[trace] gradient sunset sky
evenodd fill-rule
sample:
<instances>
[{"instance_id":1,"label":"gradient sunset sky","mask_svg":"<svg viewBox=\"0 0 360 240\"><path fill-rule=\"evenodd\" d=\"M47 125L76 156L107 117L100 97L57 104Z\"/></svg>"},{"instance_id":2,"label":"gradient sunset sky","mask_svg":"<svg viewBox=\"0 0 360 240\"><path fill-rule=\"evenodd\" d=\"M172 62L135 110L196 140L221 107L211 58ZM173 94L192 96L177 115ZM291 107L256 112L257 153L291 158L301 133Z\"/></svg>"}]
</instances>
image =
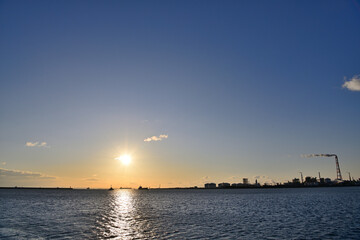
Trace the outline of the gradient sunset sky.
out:
<instances>
[{"instance_id":1,"label":"gradient sunset sky","mask_svg":"<svg viewBox=\"0 0 360 240\"><path fill-rule=\"evenodd\" d=\"M16 186L107 187L136 187L140 185L152 187L202 186L204 182L241 182L244 176L251 181L270 182L286 181L299 176L299 170L306 176L311 176L336 177L334 158L303 158L301 154L332 153L338 154L343 177L347 180L349 171L356 178L360 178L360 4L358 0L324 1L164 1L10 1L0 1L0 186ZM132 164L124 165L116 158L124 154L132 155Z\"/></svg>"}]
</instances>

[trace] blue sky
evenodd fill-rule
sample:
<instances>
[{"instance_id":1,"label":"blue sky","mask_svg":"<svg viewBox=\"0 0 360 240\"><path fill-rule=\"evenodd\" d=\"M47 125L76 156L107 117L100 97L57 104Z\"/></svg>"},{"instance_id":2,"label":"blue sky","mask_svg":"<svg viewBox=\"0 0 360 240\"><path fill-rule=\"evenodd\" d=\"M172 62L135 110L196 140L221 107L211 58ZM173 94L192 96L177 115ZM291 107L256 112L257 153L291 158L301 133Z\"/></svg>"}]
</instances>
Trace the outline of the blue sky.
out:
<instances>
[{"instance_id":1,"label":"blue sky","mask_svg":"<svg viewBox=\"0 0 360 240\"><path fill-rule=\"evenodd\" d=\"M79 186L90 185L103 186L113 181L109 176L125 176L115 182L120 185L159 184L166 186L202 184L203 179L215 181L227 181L260 175L278 181L287 180L298 175L299 170L314 177L319 170L327 177L335 178L335 165L332 159L304 159L299 155L311 153L338 153L343 175L349 170L355 177L360 177L359 157L360 153L360 92L341 87L345 81L350 81L360 74L360 1L0 1L0 159L3 170L34 172L55 177L59 185L74 182ZM135 164L124 171L122 166L115 170L114 155L131 151ZM13 179L3 176L7 184L30 184L29 179ZM169 137L160 141L144 142L145 138L163 134ZM25 146L26 142L46 142L46 146ZM34 178L32 184L50 184ZM90 184L85 180L94 179Z\"/></svg>"}]
</instances>

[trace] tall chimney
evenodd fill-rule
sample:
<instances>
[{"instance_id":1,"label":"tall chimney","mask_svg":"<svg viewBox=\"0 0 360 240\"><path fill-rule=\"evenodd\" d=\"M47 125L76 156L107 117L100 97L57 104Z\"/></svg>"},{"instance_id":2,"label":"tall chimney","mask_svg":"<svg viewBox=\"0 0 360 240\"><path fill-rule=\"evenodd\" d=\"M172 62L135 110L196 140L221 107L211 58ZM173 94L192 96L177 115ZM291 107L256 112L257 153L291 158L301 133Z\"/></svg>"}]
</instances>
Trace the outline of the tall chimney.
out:
<instances>
[{"instance_id":1,"label":"tall chimney","mask_svg":"<svg viewBox=\"0 0 360 240\"><path fill-rule=\"evenodd\" d=\"M342 180L342 177L339 165L339 163L337 155L335 155L336 166L337 176L337 180Z\"/></svg>"}]
</instances>

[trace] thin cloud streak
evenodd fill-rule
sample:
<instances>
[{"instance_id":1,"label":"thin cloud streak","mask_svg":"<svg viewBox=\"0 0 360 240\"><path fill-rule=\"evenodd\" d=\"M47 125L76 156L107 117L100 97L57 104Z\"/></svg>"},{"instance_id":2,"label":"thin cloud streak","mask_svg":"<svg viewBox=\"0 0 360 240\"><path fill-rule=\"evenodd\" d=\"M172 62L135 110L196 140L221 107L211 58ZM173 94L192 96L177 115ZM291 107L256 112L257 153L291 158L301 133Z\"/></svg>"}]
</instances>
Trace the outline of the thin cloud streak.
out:
<instances>
[{"instance_id":1,"label":"thin cloud streak","mask_svg":"<svg viewBox=\"0 0 360 240\"><path fill-rule=\"evenodd\" d=\"M86 179L85 180L85 181L90 182L96 182L100 180L96 178L88 178Z\"/></svg>"},{"instance_id":2,"label":"thin cloud streak","mask_svg":"<svg viewBox=\"0 0 360 240\"><path fill-rule=\"evenodd\" d=\"M47 142L26 142L25 146L28 147L49 147L47 144Z\"/></svg>"},{"instance_id":3,"label":"thin cloud streak","mask_svg":"<svg viewBox=\"0 0 360 240\"><path fill-rule=\"evenodd\" d=\"M149 138L144 139L144 142L158 141L162 141L163 139L167 139L168 137L168 135L162 134L158 136L147 137Z\"/></svg>"},{"instance_id":4,"label":"thin cloud streak","mask_svg":"<svg viewBox=\"0 0 360 240\"><path fill-rule=\"evenodd\" d=\"M20 177L24 178L41 179L56 179L56 177L45 175L41 173L27 171L15 170L0 168L0 177Z\"/></svg>"},{"instance_id":5,"label":"thin cloud streak","mask_svg":"<svg viewBox=\"0 0 360 240\"><path fill-rule=\"evenodd\" d=\"M356 75L352 77L349 81L345 81L343 85L342 86L342 87L347 89L351 91L360 91L360 75Z\"/></svg>"}]
</instances>

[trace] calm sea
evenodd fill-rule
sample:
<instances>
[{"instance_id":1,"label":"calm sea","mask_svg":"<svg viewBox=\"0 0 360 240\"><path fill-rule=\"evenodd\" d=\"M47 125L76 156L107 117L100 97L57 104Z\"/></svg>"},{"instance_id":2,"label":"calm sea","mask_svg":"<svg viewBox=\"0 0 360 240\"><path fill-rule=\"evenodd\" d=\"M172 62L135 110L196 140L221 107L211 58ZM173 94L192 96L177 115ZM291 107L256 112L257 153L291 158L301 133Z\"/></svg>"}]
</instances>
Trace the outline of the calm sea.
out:
<instances>
[{"instance_id":1,"label":"calm sea","mask_svg":"<svg viewBox=\"0 0 360 240\"><path fill-rule=\"evenodd\" d=\"M101 190L0 190L0 239L105 239L109 238L120 239L343 239L360 239L360 187L345 187L343 188L263 189L168 190L117 190L113 191Z\"/></svg>"}]
</instances>

